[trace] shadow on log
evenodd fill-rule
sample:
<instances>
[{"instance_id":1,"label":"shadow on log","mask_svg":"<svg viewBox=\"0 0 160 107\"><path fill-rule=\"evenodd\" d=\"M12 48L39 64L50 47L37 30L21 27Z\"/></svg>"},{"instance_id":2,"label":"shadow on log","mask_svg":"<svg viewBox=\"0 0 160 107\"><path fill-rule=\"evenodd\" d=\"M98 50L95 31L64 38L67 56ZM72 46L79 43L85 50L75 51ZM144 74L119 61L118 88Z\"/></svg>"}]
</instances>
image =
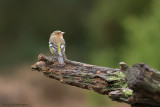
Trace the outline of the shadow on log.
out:
<instances>
[{"instance_id":1,"label":"shadow on log","mask_svg":"<svg viewBox=\"0 0 160 107\"><path fill-rule=\"evenodd\" d=\"M44 75L48 77L59 81L62 83L74 86L85 89L92 90L100 94L104 95L108 95L111 99L115 101L127 103L132 105L132 107L159 107L160 105L160 73L159 73L145 64L135 64L131 67L128 66L123 62L120 63L120 69L109 68L107 67L103 67L87 64L69 60L66 57L65 60L66 65L62 67L58 67L57 65L54 65L54 62L57 62L57 59L51 56L48 57L42 54L41 53L38 57L38 61L39 60L36 64L32 65L31 69L34 70L38 71L43 72Z\"/></svg>"}]
</instances>

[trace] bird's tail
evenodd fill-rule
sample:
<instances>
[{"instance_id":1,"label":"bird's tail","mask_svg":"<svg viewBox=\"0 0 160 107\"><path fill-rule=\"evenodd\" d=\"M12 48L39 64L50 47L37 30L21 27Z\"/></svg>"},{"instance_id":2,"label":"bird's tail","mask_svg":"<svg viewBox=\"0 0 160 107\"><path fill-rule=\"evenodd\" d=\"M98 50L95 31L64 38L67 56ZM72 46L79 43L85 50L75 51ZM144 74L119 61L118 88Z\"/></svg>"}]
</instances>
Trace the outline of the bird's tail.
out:
<instances>
[{"instance_id":1,"label":"bird's tail","mask_svg":"<svg viewBox=\"0 0 160 107\"><path fill-rule=\"evenodd\" d=\"M64 65L64 61L62 56L58 56L58 61L59 65Z\"/></svg>"}]
</instances>

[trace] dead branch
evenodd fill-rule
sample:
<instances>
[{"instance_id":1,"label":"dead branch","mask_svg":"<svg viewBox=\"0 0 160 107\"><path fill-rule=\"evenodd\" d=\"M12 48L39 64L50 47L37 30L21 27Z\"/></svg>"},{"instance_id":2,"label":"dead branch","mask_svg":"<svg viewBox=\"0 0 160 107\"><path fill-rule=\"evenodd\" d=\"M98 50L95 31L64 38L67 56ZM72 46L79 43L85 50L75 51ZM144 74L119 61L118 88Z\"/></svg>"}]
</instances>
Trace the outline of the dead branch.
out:
<instances>
[{"instance_id":1,"label":"dead branch","mask_svg":"<svg viewBox=\"0 0 160 107\"><path fill-rule=\"evenodd\" d=\"M160 75L157 71L152 69L146 65L144 64L136 64L131 67L128 66L124 63L120 63L120 65L121 69L117 69L92 65L78 62L69 60L66 57L65 60L66 65L63 67L57 67L59 66L52 64L57 61L57 59L51 56L48 57L42 54L41 53L38 57L39 62L38 62L31 67L32 70L36 70L44 73L44 75L50 78L55 79L63 83L85 89L92 90L100 94L107 95L114 101L123 102L130 104L134 107L142 107L146 106L151 107L158 107L160 104Z\"/></svg>"}]
</instances>

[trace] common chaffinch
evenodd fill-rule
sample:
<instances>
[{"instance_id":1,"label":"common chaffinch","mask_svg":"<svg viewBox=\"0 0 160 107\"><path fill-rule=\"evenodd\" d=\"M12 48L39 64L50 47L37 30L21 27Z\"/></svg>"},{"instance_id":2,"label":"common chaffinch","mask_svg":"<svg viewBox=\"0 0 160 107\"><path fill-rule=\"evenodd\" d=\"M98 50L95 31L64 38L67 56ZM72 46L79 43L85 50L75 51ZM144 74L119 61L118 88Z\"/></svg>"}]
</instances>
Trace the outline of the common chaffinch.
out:
<instances>
[{"instance_id":1,"label":"common chaffinch","mask_svg":"<svg viewBox=\"0 0 160 107\"><path fill-rule=\"evenodd\" d=\"M63 66L61 65L65 65L64 61L65 51L65 39L64 41L63 36L64 32L57 30L58 31L54 31L50 36L49 43L49 48L51 52L54 56L58 58L58 65Z\"/></svg>"}]
</instances>

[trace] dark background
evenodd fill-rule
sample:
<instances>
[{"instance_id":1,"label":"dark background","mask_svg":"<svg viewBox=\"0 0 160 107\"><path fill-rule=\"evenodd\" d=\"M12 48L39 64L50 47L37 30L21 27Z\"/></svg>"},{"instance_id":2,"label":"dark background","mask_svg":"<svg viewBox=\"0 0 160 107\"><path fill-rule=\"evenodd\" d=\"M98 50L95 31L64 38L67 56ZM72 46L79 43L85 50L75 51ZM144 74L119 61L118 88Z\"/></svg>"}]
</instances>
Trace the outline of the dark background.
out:
<instances>
[{"instance_id":1,"label":"dark background","mask_svg":"<svg viewBox=\"0 0 160 107\"><path fill-rule=\"evenodd\" d=\"M0 104L27 104L27 106L40 107L69 107L73 106L80 107L110 107L123 106L129 107L129 105L121 103L114 102L107 98L107 96L103 96L89 91L65 85L45 77L40 73L30 71L30 66L36 62L39 53L43 53L47 55L51 55L48 46L48 40L51 33L55 30L60 30L66 32L64 36L66 43L66 54L69 59L92 64L117 68L119 67L119 62L123 61L130 65L139 62L143 62L157 69L160 69L160 47L160 37L159 33L160 29L160 1L156 0L111 0L47 0L49 1L41 0L0 0L0 78Z\"/></svg>"}]
</instances>

